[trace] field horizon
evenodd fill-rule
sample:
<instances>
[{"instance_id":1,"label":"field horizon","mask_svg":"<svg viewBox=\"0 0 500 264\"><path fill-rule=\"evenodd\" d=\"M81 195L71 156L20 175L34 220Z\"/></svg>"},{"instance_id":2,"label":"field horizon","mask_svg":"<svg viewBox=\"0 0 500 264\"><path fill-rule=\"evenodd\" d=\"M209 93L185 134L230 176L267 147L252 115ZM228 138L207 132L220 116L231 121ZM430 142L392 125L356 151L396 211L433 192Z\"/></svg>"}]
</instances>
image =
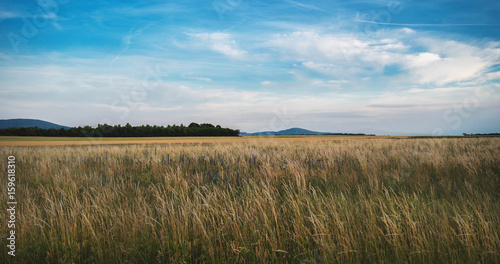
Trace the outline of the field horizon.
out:
<instances>
[{"instance_id":1,"label":"field horizon","mask_svg":"<svg viewBox=\"0 0 500 264\"><path fill-rule=\"evenodd\" d=\"M106 145L111 144L163 144L202 143L219 143L242 142L253 142L262 141L266 142L309 141L348 140L386 139L401 139L424 138L469 138L467 137L450 135L438 136L406 136L364 135L248 135L241 137L211 137L207 136L195 137L51 137L29 136L0 136L0 146L52 146L75 145L98 145L102 144ZM473 136L476 138L487 138L490 136Z\"/></svg>"},{"instance_id":2,"label":"field horizon","mask_svg":"<svg viewBox=\"0 0 500 264\"><path fill-rule=\"evenodd\" d=\"M0 146L27 146L60 145L88 145L111 144L151 144L174 143L220 143L241 142L264 141L274 141L278 142L295 141L312 141L335 140L366 139L374 139L372 138L386 139L407 138L403 136L355 136L333 135L279 135L271 136L261 135L255 136L234 137L43 137L21 136L0 136Z\"/></svg>"}]
</instances>

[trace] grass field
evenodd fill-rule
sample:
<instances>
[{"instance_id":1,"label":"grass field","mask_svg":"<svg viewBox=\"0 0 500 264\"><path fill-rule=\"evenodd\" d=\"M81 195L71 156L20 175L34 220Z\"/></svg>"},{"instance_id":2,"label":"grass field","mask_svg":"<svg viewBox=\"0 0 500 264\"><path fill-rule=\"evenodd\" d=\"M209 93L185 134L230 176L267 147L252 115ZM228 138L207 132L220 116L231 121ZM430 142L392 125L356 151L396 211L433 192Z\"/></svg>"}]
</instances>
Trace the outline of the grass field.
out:
<instances>
[{"instance_id":1,"label":"grass field","mask_svg":"<svg viewBox=\"0 0 500 264\"><path fill-rule=\"evenodd\" d=\"M7 142L19 142L12 139L2 139L0 149L2 172L7 170L7 155L16 156L17 241L16 258L8 257L5 242L7 210L0 212L2 241L0 259L18 263L299 263L500 263L500 138L418 139L369 137L343 138L297 137L292 138L254 139L236 138L231 142L192 139L176 144L145 144L140 140L119 145L51 146L8 146ZM7 177L1 177L0 188L7 188ZM8 197L1 195L0 203L6 207Z\"/></svg>"},{"instance_id":2,"label":"grass field","mask_svg":"<svg viewBox=\"0 0 500 264\"><path fill-rule=\"evenodd\" d=\"M0 136L0 146L36 146L88 145L111 145L134 144L156 144L179 143L224 143L247 142L279 142L302 141L322 141L358 139L374 139L374 136L347 136L325 135L318 135L314 136L308 135L289 135L285 136L256 136L234 137L123 137L65 137L27 137L5 136ZM376 138L404 138L402 137L379 137Z\"/></svg>"}]
</instances>

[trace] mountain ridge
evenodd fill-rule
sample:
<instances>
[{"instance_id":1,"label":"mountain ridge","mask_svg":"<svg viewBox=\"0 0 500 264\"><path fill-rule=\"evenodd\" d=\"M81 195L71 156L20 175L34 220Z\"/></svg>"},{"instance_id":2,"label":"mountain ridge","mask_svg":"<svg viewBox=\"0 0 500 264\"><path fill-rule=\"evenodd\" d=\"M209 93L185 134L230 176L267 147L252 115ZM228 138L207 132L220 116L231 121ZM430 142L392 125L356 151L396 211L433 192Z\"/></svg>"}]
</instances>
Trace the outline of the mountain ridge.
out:
<instances>
[{"instance_id":1,"label":"mountain ridge","mask_svg":"<svg viewBox=\"0 0 500 264\"><path fill-rule=\"evenodd\" d=\"M251 133L242 132L241 135L245 136L246 135L317 135L330 134L332 133L324 132L318 132L296 127L292 128L286 129L285 130L275 131L266 131Z\"/></svg>"},{"instance_id":2,"label":"mountain ridge","mask_svg":"<svg viewBox=\"0 0 500 264\"><path fill-rule=\"evenodd\" d=\"M63 129L68 129L71 127L61 125L46 121L37 119L27 119L19 118L17 119L1 119L0 122L0 129L12 128L27 127L36 127L44 129L48 129L52 128L56 129L65 128Z\"/></svg>"}]
</instances>

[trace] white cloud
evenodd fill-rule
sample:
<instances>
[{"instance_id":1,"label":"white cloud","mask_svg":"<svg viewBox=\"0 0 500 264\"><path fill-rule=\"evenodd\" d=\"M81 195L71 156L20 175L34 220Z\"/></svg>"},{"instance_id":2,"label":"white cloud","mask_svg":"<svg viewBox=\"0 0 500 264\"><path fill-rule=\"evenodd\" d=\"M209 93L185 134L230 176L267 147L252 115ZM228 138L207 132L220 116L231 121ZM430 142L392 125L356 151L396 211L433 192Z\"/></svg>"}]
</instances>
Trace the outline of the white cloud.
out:
<instances>
[{"instance_id":1,"label":"white cloud","mask_svg":"<svg viewBox=\"0 0 500 264\"><path fill-rule=\"evenodd\" d=\"M108 109L112 111L112 112L119 113L124 113L130 110L130 108L125 106L118 106L105 104L95 103L94 104L90 104L95 107Z\"/></svg>"},{"instance_id":2,"label":"white cloud","mask_svg":"<svg viewBox=\"0 0 500 264\"><path fill-rule=\"evenodd\" d=\"M158 4L144 6L140 6L134 5L118 7L113 9L112 11L118 13L123 16L127 16L131 17L138 16L143 16L162 15L176 13L187 13L191 10L184 8L176 3L165 3L161 2Z\"/></svg>"},{"instance_id":3,"label":"white cloud","mask_svg":"<svg viewBox=\"0 0 500 264\"><path fill-rule=\"evenodd\" d=\"M498 63L500 58L500 47L488 45L489 47L485 48L455 41L442 40L438 39L422 39L417 41L426 46L429 51L415 55L408 55L403 63L410 73L410 80L420 84L431 83L442 85L450 83L465 81L469 81L483 74L492 66Z\"/></svg>"},{"instance_id":4,"label":"white cloud","mask_svg":"<svg viewBox=\"0 0 500 264\"><path fill-rule=\"evenodd\" d=\"M268 42L268 46L279 49L282 59L302 62L302 66L320 73L340 78L354 79L382 73L386 65L396 65L407 74L401 74L399 79L404 82L411 82L419 84L433 84L440 85L470 80L486 72L488 68L498 63L500 58L500 44L495 42L486 43L473 45L456 41L451 41L437 37L431 38L406 37L407 34L415 35L419 32L406 28L402 30L387 31L386 37L378 39L363 39L341 33L337 34L322 34L310 31L295 32L290 34L278 35ZM423 46L426 51L421 51Z\"/></svg>"},{"instance_id":5,"label":"white cloud","mask_svg":"<svg viewBox=\"0 0 500 264\"><path fill-rule=\"evenodd\" d=\"M441 60L442 58L437 54L427 52L423 52L415 55L408 55L406 58L408 67L413 67L415 68L424 67L434 62Z\"/></svg>"},{"instance_id":6,"label":"white cloud","mask_svg":"<svg viewBox=\"0 0 500 264\"><path fill-rule=\"evenodd\" d=\"M406 52L408 48L403 42L393 38L388 38L363 40L347 34L320 34L316 32L295 32L291 34L278 35L273 39L268 42L268 46L276 48L281 52L283 59L298 61L302 62L305 67L319 72L340 78L352 78L361 73L365 73L369 70L375 73L382 71L385 65L397 63L401 60L401 56Z\"/></svg>"},{"instance_id":7,"label":"white cloud","mask_svg":"<svg viewBox=\"0 0 500 264\"><path fill-rule=\"evenodd\" d=\"M143 27L136 30L132 28L128 34L122 37L123 48L122 49L114 58L109 65L113 65L121 56L123 54L130 48L133 39L139 37L143 34L143 32L149 28L154 24L152 23L148 23L147 25Z\"/></svg>"},{"instance_id":8,"label":"white cloud","mask_svg":"<svg viewBox=\"0 0 500 264\"><path fill-rule=\"evenodd\" d=\"M498 72L492 72L485 75L487 76L485 76L487 80L499 80L500 78L500 71L496 71Z\"/></svg>"},{"instance_id":9,"label":"white cloud","mask_svg":"<svg viewBox=\"0 0 500 264\"><path fill-rule=\"evenodd\" d=\"M7 60L11 61L12 59L12 58L4 53L0 52L0 60Z\"/></svg>"},{"instance_id":10,"label":"white cloud","mask_svg":"<svg viewBox=\"0 0 500 264\"><path fill-rule=\"evenodd\" d=\"M408 48L402 42L392 38L364 40L359 39L347 34L320 34L316 32L295 32L291 34L278 35L272 40L267 43L271 46L279 48L287 58L293 58L300 61L306 61L308 60L339 63L344 59L359 63L376 61L379 63L390 63L392 59L390 55L395 52L403 52Z\"/></svg>"},{"instance_id":11,"label":"white cloud","mask_svg":"<svg viewBox=\"0 0 500 264\"><path fill-rule=\"evenodd\" d=\"M238 48L238 46L234 40L232 39L231 35L226 33L217 32L215 33L209 33L187 34L192 37L196 38L200 40L205 44L213 51L223 54L234 59L247 59L247 52Z\"/></svg>"},{"instance_id":12,"label":"white cloud","mask_svg":"<svg viewBox=\"0 0 500 264\"><path fill-rule=\"evenodd\" d=\"M16 18L23 17L25 16L19 13L13 12L12 11L0 10L0 20L12 18Z\"/></svg>"},{"instance_id":13,"label":"white cloud","mask_svg":"<svg viewBox=\"0 0 500 264\"><path fill-rule=\"evenodd\" d=\"M304 8L308 9L321 11L326 12L328 11L325 10L312 5L303 4L295 1L287 0L285 1L301 7Z\"/></svg>"},{"instance_id":14,"label":"white cloud","mask_svg":"<svg viewBox=\"0 0 500 264\"><path fill-rule=\"evenodd\" d=\"M345 80L324 80L316 79L311 81L311 85L318 87L323 87L335 89L339 88L341 85L349 83L349 81Z\"/></svg>"},{"instance_id":15,"label":"white cloud","mask_svg":"<svg viewBox=\"0 0 500 264\"><path fill-rule=\"evenodd\" d=\"M490 66L488 62L479 57L457 57L453 58L446 58L433 61L423 66L419 66L409 67L412 77L415 82L423 84L428 83L435 83L439 85L455 82L469 80L477 76Z\"/></svg>"},{"instance_id":16,"label":"white cloud","mask_svg":"<svg viewBox=\"0 0 500 264\"><path fill-rule=\"evenodd\" d=\"M381 93L377 97L370 101L369 107L379 108L378 112L392 112L391 108L401 108L401 111L407 110L405 111L413 111L417 109L423 110L431 108L438 109L443 109L465 97L467 93L471 91L470 87L441 87L432 89L413 88L401 91L393 91Z\"/></svg>"},{"instance_id":17,"label":"white cloud","mask_svg":"<svg viewBox=\"0 0 500 264\"><path fill-rule=\"evenodd\" d=\"M191 76L181 76L186 79L190 79L199 81L208 82L213 82L213 80L212 79L207 77Z\"/></svg>"},{"instance_id":18,"label":"white cloud","mask_svg":"<svg viewBox=\"0 0 500 264\"><path fill-rule=\"evenodd\" d=\"M182 108L181 106L169 107L163 107L153 106L148 104L144 102L135 102L133 106L135 106L133 108L124 106L120 106L104 104L96 103L90 105L92 105L96 107L105 108L110 110L116 113L123 113L129 111L151 112L157 112L172 111L181 110Z\"/></svg>"},{"instance_id":19,"label":"white cloud","mask_svg":"<svg viewBox=\"0 0 500 264\"><path fill-rule=\"evenodd\" d=\"M201 103L212 102L232 102L230 103L238 102L236 103L254 102L269 97L271 94L267 92L249 91L242 90L238 90L231 88L216 88L194 87L184 85L180 85L178 92L178 100L185 102Z\"/></svg>"},{"instance_id":20,"label":"white cloud","mask_svg":"<svg viewBox=\"0 0 500 264\"><path fill-rule=\"evenodd\" d=\"M416 31L412 29L408 28L403 28L399 31L402 33L409 34L414 34Z\"/></svg>"},{"instance_id":21,"label":"white cloud","mask_svg":"<svg viewBox=\"0 0 500 264\"><path fill-rule=\"evenodd\" d=\"M368 70L364 68L331 63L319 63L312 61L305 61L302 65L308 69L327 75L337 78L352 78L358 75L364 75L369 74Z\"/></svg>"}]
</instances>

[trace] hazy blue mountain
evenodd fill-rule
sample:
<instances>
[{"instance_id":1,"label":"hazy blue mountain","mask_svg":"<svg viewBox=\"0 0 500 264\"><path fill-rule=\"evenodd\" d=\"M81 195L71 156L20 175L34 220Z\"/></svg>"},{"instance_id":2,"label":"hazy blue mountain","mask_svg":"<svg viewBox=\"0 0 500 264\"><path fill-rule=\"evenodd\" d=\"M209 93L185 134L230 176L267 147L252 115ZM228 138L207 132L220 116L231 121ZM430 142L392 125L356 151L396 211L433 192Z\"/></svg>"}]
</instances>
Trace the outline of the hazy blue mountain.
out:
<instances>
[{"instance_id":1,"label":"hazy blue mountain","mask_svg":"<svg viewBox=\"0 0 500 264\"><path fill-rule=\"evenodd\" d=\"M290 135L315 135L328 134L328 133L312 131L310 130L299 128L292 128L288 129L279 131L267 131L252 133L248 133L242 132L241 135Z\"/></svg>"},{"instance_id":2,"label":"hazy blue mountain","mask_svg":"<svg viewBox=\"0 0 500 264\"><path fill-rule=\"evenodd\" d=\"M33 119L9 119L5 120L0 120L0 129L3 129L13 127L36 127L44 129L48 129L52 128L57 129L63 128L65 129L69 129L70 127L60 125L45 121L41 120Z\"/></svg>"}]
</instances>

